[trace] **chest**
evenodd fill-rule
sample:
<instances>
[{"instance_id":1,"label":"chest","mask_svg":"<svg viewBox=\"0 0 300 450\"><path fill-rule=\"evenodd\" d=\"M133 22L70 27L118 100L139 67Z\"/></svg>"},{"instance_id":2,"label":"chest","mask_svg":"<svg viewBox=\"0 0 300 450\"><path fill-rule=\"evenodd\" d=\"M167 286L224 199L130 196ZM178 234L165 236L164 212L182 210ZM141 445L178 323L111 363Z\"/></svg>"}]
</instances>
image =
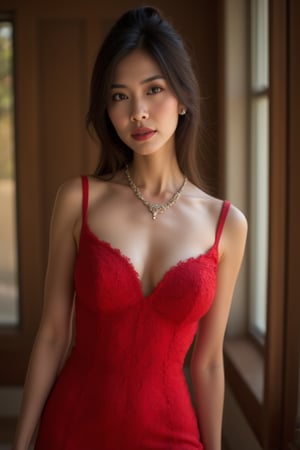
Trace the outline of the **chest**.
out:
<instances>
[{"instance_id":1,"label":"chest","mask_svg":"<svg viewBox=\"0 0 300 450\"><path fill-rule=\"evenodd\" d=\"M88 223L87 227L90 233L100 242L108 243L111 249L117 249L122 257L126 258L136 273L141 285L144 295L149 295L163 278L166 273L179 264L192 258L196 258L207 253L207 252L214 244L214 234L210 233L206 234L201 232L201 227L199 224L200 230L195 223L182 221L175 223L170 213L168 218L159 222L145 216L145 224L141 220L123 217L123 221L119 216L112 220L111 214L108 224L105 220L99 221L92 221L92 224Z\"/></svg>"},{"instance_id":2,"label":"chest","mask_svg":"<svg viewBox=\"0 0 300 450\"><path fill-rule=\"evenodd\" d=\"M186 259L169 268L149 292L145 292L143 284L130 259L108 243L97 238L88 228L84 228L80 244L75 270L75 282L78 300L79 304L101 315L106 314L122 314L133 308L150 308L163 318L178 323L196 321L207 312L213 300L216 286L217 253L215 245L207 253Z\"/></svg>"}]
</instances>

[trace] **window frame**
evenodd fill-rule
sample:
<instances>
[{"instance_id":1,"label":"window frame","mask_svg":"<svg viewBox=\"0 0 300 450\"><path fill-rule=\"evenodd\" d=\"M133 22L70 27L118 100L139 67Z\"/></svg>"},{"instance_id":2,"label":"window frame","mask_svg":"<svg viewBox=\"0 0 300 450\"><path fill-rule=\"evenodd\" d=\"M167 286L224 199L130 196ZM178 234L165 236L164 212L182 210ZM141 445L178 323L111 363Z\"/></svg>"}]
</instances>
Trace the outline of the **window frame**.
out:
<instances>
[{"instance_id":1,"label":"window frame","mask_svg":"<svg viewBox=\"0 0 300 450\"><path fill-rule=\"evenodd\" d=\"M23 385L32 346L33 337L37 329L42 308L44 267L40 262L43 261L42 228L41 216L37 213L33 222L31 214L35 211L41 211L40 195L37 188L39 185L38 144L35 140L35 133L30 122L23 121L23 117L35 117L36 105L38 104L36 87L38 83L36 78L27 76L29 66L33 64L34 56L32 49L24 37L34 33L33 29L20 20L15 7L1 7L1 15L10 19L14 25L14 68L15 76L14 80L15 92L15 165L17 209L16 217L18 262L19 300L19 320L17 326L0 327L0 353L1 359L0 386ZM22 141L22 151L18 148ZM31 277L33 272L36 277Z\"/></svg>"},{"instance_id":2,"label":"window frame","mask_svg":"<svg viewBox=\"0 0 300 450\"><path fill-rule=\"evenodd\" d=\"M281 0L277 2L270 2L269 22L270 26L269 38L270 46L270 128L269 233L268 296L267 307L267 330L264 349L246 330L238 335L226 338L224 348L226 379L243 413L262 447L266 449L278 450L287 449L294 439L295 425L297 410L297 393L299 378L300 336L299 324L300 308L298 298L297 273L296 266L300 248L299 238L300 218L297 195L300 191L299 171L300 163L299 149L300 143L297 120L299 116L300 92L299 85L300 71L296 42L300 40L300 33L298 25L300 17L300 5L294 0L287 2ZM263 372L264 386L264 393L262 401L255 394L255 386L249 384L242 364L238 364L239 354L232 346L240 344L240 356L246 358L256 349L259 362L257 369ZM225 0L223 0L223 14L226 7ZM227 134L225 122L223 135ZM222 162L225 168L225 155ZM224 65L226 61L223 55Z\"/></svg>"},{"instance_id":3,"label":"window frame","mask_svg":"<svg viewBox=\"0 0 300 450\"><path fill-rule=\"evenodd\" d=\"M248 121L247 139L248 163L250 170L250 175L247 182L250 187L247 199L247 209L249 212L248 255L248 264L247 271L248 283L247 287L248 291L247 302L247 331L249 339L254 343L261 352L263 357L265 351L265 347L267 324L267 313L269 294L267 281L265 288L265 330L261 332L253 321L253 311L258 301L253 298L256 290L251 287L256 278L254 273L253 264L255 262L256 242L255 244L257 227L254 224L257 219L258 206L255 202L256 193L253 187L252 175L253 159L256 155L253 156L255 142L254 141L254 102L266 97L268 104L268 156L268 164L269 168L267 189L268 205L270 208L270 155L271 151L270 132L270 32L270 1L267 0L268 6L268 28L267 49L269 59L265 76L267 78L266 83L259 84L257 77L258 64L254 56L255 51L252 46L257 45L257 39L253 35L255 28L251 22L253 15L253 11L257 9L257 4L254 6L254 1L258 2L259 0L251 0L246 3L247 22L246 26L247 30L247 40L246 44L247 62L248 73L247 74L247 105L248 109L247 113ZM270 238L269 240L270 224L268 218L266 252L267 252L266 261L268 268L270 253L269 255ZM267 267L266 274L267 280L269 276Z\"/></svg>"}]
</instances>

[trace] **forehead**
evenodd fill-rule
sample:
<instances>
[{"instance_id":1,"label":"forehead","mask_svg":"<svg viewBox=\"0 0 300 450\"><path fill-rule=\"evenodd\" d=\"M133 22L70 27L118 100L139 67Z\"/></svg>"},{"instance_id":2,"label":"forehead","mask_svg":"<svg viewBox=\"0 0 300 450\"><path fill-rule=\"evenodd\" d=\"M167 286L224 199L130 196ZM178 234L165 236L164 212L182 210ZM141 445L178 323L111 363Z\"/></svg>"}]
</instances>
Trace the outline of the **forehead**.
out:
<instances>
[{"instance_id":1,"label":"forehead","mask_svg":"<svg viewBox=\"0 0 300 450\"><path fill-rule=\"evenodd\" d=\"M159 65L155 59L150 54L143 50L138 49L132 51L118 62L114 71L113 76L113 82L117 84L117 82L126 84L131 81L141 81L149 77L156 75L162 75L162 71Z\"/></svg>"}]
</instances>

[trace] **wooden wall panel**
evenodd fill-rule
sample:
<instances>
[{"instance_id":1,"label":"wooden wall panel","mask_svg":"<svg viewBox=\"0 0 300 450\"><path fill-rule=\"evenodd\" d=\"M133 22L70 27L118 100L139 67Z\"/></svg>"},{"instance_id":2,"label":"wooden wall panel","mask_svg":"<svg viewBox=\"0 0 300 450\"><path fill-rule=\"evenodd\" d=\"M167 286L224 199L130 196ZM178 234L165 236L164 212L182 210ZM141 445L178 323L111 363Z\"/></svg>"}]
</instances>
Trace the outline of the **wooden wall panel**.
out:
<instances>
[{"instance_id":1,"label":"wooden wall panel","mask_svg":"<svg viewBox=\"0 0 300 450\"><path fill-rule=\"evenodd\" d=\"M40 183L42 196L43 236L44 247L47 247L49 222L55 194L59 185L69 177L78 176L82 171L84 156L85 136L86 132L84 124L85 120L84 116L85 108L84 88L87 84L86 69L87 65L85 56L86 50L86 28L83 20L43 19L38 25L38 127L40 178ZM44 255L48 249L44 248Z\"/></svg>"}]
</instances>

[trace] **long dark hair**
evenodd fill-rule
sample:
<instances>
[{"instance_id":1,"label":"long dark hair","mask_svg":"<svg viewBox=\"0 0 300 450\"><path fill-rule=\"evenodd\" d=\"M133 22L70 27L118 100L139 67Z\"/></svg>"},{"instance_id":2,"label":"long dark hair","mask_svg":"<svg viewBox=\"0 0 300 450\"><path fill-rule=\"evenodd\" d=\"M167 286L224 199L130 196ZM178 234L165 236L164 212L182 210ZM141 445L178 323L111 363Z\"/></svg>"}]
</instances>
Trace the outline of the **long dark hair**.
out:
<instances>
[{"instance_id":1,"label":"long dark hair","mask_svg":"<svg viewBox=\"0 0 300 450\"><path fill-rule=\"evenodd\" d=\"M186 105L187 113L179 118L178 126L175 133L176 153L179 166L192 182L199 186L201 182L199 158L200 102L199 88L189 55L181 38L167 20L163 18L159 11L153 7L145 6L129 10L122 15L112 28L106 37L100 49L95 63L91 82L89 110L87 116L87 125L90 130L94 129L102 145L99 162L95 175L100 177L107 176L112 176L132 160L133 152L118 136L111 122L107 112L107 106L108 95L115 67L121 59L135 49L143 49L156 60L160 67L164 76L181 104Z\"/></svg>"}]
</instances>

